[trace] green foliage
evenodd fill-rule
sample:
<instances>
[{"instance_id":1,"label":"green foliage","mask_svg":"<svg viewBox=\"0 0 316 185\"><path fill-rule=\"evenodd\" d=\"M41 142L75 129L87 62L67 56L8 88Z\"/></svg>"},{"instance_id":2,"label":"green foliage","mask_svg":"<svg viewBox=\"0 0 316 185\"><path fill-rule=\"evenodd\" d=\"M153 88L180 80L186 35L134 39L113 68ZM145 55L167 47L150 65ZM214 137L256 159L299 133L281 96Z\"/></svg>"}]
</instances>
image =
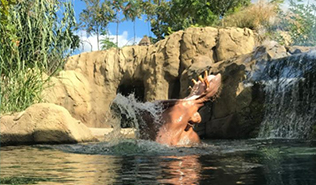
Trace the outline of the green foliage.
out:
<instances>
[{"instance_id":1,"label":"green foliage","mask_svg":"<svg viewBox=\"0 0 316 185\"><path fill-rule=\"evenodd\" d=\"M141 6L143 1L141 0L125 0L120 2L122 3L121 8L121 9L126 20L130 20L135 21L136 18L141 18L141 16L143 12Z\"/></svg>"},{"instance_id":2,"label":"green foliage","mask_svg":"<svg viewBox=\"0 0 316 185\"><path fill-rule=\"evenodd\" d=\"M110 40L113 40L107 37L103 39L102 38L100 42L102 46L102 50L106 50L112 48L118 48L118 47L115 43Z\"/></svg>"},{"instance_id":3,"label":"green foliage","mask_svg":"<svg viewBox=\"0 0 316 185\"><path fill-rule=\"evenodd\" d=\"M84 0L86 7L80 15L80 23L81 27L87 31L88 35L96 34L98 46L98 50L101 48L99 47L100 41L100 35L105 31L107 27L110 22L117 22L117 35L118 33L118 24L125 20L130 20L135 21L136 17L140 18L140 17L143 12L141 8L141 0L113 0L115 1L106 0L101 2L100 0ZM122 12L124 16L123 18L120 18L120 12ZM100 42L104 42L103 43L108 41L104 40Z\"/></svg>"},{"instance_id":4,"label":"green foliage","mask_svg":"<svg viewBox=\"0 0 316 185\"><path fill-rule=\"evenodd\" d=\"M118 48L118 46L113 42L111 41L114 40L106 36L108 35L106 31L104 31L103 30L102 35L106 37L100 40L101 45L101 49L103 50L106 50L112 48Z\"/></svg>"},{"instance_id":5,"label":"green foliage","mask_svg":"<svg viewBox=\"0 0 316 185\"><path fill-rule=\"evenodd\" d=\"M1 91L1 112L21 111L31 104L41 100L40 95L45 83L46 79L43 78L44 74L53 75L63 64L66 58L79 44L79 37L74 35L72 31L75 24L75 19L73 9L71 3L65 2L61 2L57 0L27 0L23 1L19 1L15 4L1 4L1 10L7 9L1 12L1 20L0 31L1 35L0 42L0 60L1 64L0 69L1 79L0 83Z\"/></svg>"},{"instance_id":6,"label":"green foliage","mask_svg":"<svg viewBox=\"0 0 316 185\"><path fill-rule=\"evenodd\" d=\"M157 36L158 39L162 39L166 36L175 31L181 30L189 27L193 25L196 26L210 26L214 25L219 22L221 18L227 14L230 14L238 10L242 7L246 6L250 4L250 0L226 0L222 1L216 0L207 1L193 0L175 0L167 1L161 0L156 3L152 3L149 1L144 3L143 7L151 23L153 33Z\"/></svg>"},{"instance_id":7,"label":"green foliage","mask_svg":"<svg viewBox=\"0 0 316 185\"><path fill-rule=\"evenodd\" d=\"M167 33L169 25L165 24L164 21L165 23L167 18L168 20L168 14L170 11L170 7L171 3L170 1L168 2L165 0L158 0L156 1L144 1L141 6L144 12L147 16L147 18L150 22L151 26L151 31L156 35L157 39L157 41L163 39L165 34L163 33ZM170 16L169 19L172 19Z\"/></svg>"},{"instance_id":8,"label":"green foliage","mask_svg":"<svg viewBox=\"0 0 316 185\"><path fill-rule=\"evenodd\" d=\"M106 0L102 2L99 0L84 0L86 7L80 15L80 23L81 27L85 29L89 35L96 34L97 36L97 40L98 44L97 46L99 51L99 37L102 31L102 30L106 30L107 25L111 22L112 22L115 17L115 13L113 9L113 3L110 1Z\"/></svg>"},{"instance_id":9,"label":"green foliage","mask_svg":"<svg viewBox=\"0 0 316 185\"><path fill-rule=\"evenodd\" d=\"M244 8L240 11L233 14L227 16L222 19L221 24L223 26L246 27L257 31L262 40L267 39L272 39L277 41L281 44L288 45L294 44L292 45L316 46L316 8L315 3L310 4L306 4L301 0L293 1L295 0L290 0L289 8L285 10L280 9L280 5L284 2L281 0L276 0L268 2L263 0Z\"/></svg>"},{"instance_id":10,"label":"green foliage","mask_svg":"<svg viewBox=\"0 0 316 185\"><path fill-rule=\"evenodd\" d=\"M281 18L280 25L277 27L281 30L288 32L291 37L292 41L292 44L297 45L311 46L315 46L316 44L316 5L315 7L316 1L314 1L314 4L304 4L302 0L296 0L298 1L290 0L289 11L287 12L282 12L280 15L280 20Z\"/></svg>"}]
</instances>

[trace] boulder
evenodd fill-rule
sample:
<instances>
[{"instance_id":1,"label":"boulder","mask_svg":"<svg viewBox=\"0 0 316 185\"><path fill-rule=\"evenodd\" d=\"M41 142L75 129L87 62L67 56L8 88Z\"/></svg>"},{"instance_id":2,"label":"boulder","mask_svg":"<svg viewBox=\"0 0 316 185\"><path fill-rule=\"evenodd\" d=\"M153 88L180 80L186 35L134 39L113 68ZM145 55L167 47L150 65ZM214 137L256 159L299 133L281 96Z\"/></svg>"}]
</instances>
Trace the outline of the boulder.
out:
<instances>
[{"instance_id":1,"label":"boulder","mask_svg":"<svg viewBox=\"0 0 316 185\"><path fill-rule=\"evenodd\" d=\"M224 29L219 29L218 40L216 48L216 52L217 60L220 61L225 60L245 54L251 53L255 47L255 37L253 33L250 29L246 28L242 29L243 28L222 28Z\"/></svg>"},{"instance_id":2,"label":"boulder","mask_svg":"<svg viewBox=\"0 0 316 185\"><path fill-rule=\"evenodd\" d=\"M218 61L218 58L216 57L216 53L215 49L218 41L218 38L219 30L215 28L209 27L199 28L195 28L191 27L186 30L183 34L181 42L181 48L180 46L181 52L181 65L182 69L181 72L192 64L192 59L198 56L205 56L212 60L213 61Z\"/></svg>"},{"instance_id":3,"label":"boulder","mask_svg":"<svg viewBox=\"0 0 316 185\"><path fill-rule=\"evenodd\" d=\"M307 52L313 49L314 49L315 51L316 47L299 46L298 46L287 46L286 49L287 50L289 54L297 54Z\"/></svg>"},{"instance_id":4,"label":"boulder","mask_svg":"<svg viewBox=\"0 0 316 185\"><path fill-rule=\"evenodd\" d=\"M261 45L256 48L255 48L254 52L252 56L252 60L258 61L260 60L264 60L264 61L281 58L288 56L290 55L287 53L287 49L285 47L274 41L265 41L267 42L263 42L262 45Z\"/></svg>"},{"instance_id":5,"label":"boulder","mask_svg":"<svg viewBox=\"0 0 316 185\"><path fill-rule=\"evenodd\" d=\"M25 111L11 115L1 116L1 145L13 145L26 144L49 143L75 143L82 142L95 141L95 139L92 135L88 127L84 125L81 121L74 119L66 109L60 106L50 103L38 103L40 104L35 104L27 108Z\"/></svg>"}]
</instances>

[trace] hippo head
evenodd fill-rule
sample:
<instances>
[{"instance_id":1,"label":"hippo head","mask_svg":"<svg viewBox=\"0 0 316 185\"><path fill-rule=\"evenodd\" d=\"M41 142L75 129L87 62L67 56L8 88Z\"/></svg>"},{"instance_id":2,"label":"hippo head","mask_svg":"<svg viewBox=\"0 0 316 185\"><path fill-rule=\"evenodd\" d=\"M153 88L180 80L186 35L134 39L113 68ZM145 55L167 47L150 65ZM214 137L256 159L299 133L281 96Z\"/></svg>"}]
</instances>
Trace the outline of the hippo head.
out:
<instances>
[{"instance_id":1,"label":"hippo head","mask_svg":"<svg viewBox=\"0 0 316 185\"><path fill-rule=\"evenodd\" d=\"M200 143L200 139L197 133L193 130L194 125L200 123L202 118L198 111L200 107L204 106L204 103L217 95L221 84L221 74L213 75L209 75L205 71L204 78L200 75L198 81L192 80L194 85L190 93L186 98L182 99L161 100L155 102L162 106L163 110L160 117L158 121L147 121L147 127L151 132L150 137L159 143L170 145L187 145Z\"/></svg>"},{"instance_id":2,"label":"hippo head","mask_svg":"<svg viewBox=\"0 0 316 185\"><path fill-rule=\"evenodd\" d=\"M221 86L221 74L213 75L207 75L209 74L205 71L204 77L203 79L200 75L198 78L199 79L198 81L192 80L194 84L193 88L191 90L190 94L183 100L196 100L198 104L199 103L202 103L209 100L210 98L215 96L219 91L219 89Z\"/></svg>"}]
</instances>

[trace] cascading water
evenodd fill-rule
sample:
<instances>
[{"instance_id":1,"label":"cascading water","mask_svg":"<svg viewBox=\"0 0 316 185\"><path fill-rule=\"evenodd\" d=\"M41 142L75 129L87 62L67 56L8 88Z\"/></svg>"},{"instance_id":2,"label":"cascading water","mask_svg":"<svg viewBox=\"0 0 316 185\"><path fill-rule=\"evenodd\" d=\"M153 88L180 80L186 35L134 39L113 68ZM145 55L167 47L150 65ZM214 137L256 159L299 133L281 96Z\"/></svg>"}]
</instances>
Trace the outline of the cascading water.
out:
<instances>
[{"instance_id":1,"label":"cascading water","mask_svg":"<svg viewBox=\"0 0 316 185\"><path fill-rule=\"evenodd\" d=\"M311 135L312 128L316 121L316 50L313 50L307 53L270 61L260 61L257 65L259 70L254 72L252 79L262 82L264 86L265 96L265 113L259 134L259 138L283 138L300 139L309 138Z\"/></svg>"},{"instance_id":2,"label":"cascading water","mask_svg":"<svg viewBox=\"0 0 316 185\"><path fill-rule=\"evenodd\" d=\"M158 104L149 102L142 103L137 101L134 95L135 94L130 94L130 95L126 97L118 93L116 97L113 101L111 106L112 112L119 120L120 118L120 124L114 125L114 128L118 128L118 130L122 127L130 127L135 128L135 132L136 138L140 138L139 128L143 126L146 127L146 125L145 120L140 115L144 114L144 112L147 112L152 117L152 121L156 122L158 127L160 122L160 119L159 114L160 116L162 111L162 107ZM147 133L143 133L141 134L145 134Z\"/></svg>"}]
</instances>

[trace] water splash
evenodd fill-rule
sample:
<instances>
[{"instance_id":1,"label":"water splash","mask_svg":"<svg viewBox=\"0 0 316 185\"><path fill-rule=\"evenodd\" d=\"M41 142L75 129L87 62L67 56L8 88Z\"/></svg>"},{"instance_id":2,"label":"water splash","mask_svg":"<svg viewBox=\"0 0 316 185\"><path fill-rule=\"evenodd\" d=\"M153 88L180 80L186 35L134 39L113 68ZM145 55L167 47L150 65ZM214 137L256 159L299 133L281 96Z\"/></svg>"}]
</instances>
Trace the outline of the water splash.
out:
<instances>
[{"instance_id":1,"label":"water splash","mask_svg":"<svg viewBox=\"0 0 316 185\"><path fill-rule=\"evenodd\" d=\"M316 52L315 50L305 54L295 55L291 57L266 62L265 60L258 63L258 69L253 76L257 81L261 81L264 85L265 96L265 113L263 122L262 122L259 134L259 138L288 138L305 139L310 137L312 128L316 121Z\"/></svg>"},{"instance_id":2,"label":"water splash","mask_svg":"<svg viewBox=\"0 0 316 185\"><path fill-rule=\"evenodd\" d=\"M140 133L140 127L147 127L146 120L141 116L144 114L148 114L156 124L157 127L159 127L160 120L160 116L163 110L162 111L162 106L156 103L148 102L143 103L136 100L134 94L131 94L127 97L123 96L119 92L116 97L113 101L111 105L112 113L116 118L120 120L118 124L114 125L115 130L120 133L120 129L122 128L131 127L135 129L135 134L136 138L142 138L139 136L144 135L149 133Z\"/></svg>"}]
</instances>

